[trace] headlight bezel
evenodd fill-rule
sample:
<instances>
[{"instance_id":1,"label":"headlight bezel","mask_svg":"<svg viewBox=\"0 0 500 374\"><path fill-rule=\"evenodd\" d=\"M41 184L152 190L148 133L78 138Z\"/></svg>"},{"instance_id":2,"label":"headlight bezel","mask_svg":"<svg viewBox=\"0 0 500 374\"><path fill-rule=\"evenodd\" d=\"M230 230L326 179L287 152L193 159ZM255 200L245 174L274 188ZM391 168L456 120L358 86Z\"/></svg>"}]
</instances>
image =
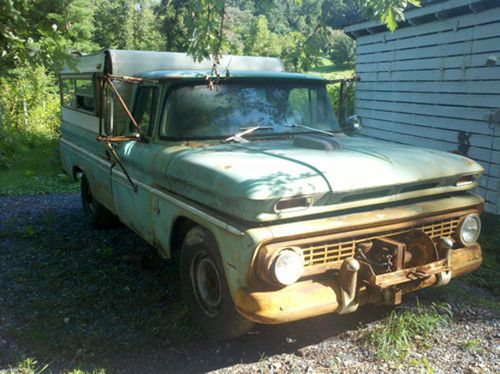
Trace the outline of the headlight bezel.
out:
<instances>
[{"instance_id":1,"label":"headlight bezel","mask_svg":"<svg viewBox=\"0 0 500 374\"><path fill-rule=\"evenodd\" d=\"M301 251L296 248L292 247L286 247L276 252L271 261L271 267L270 267L272 279L277 285L284 286L288 286L293 284L297 282L302 276L304 272L304 260ZM296 273L288 274L278 274L278 266L280 266L280 261L286 261L285 256L289 256L289 260L295 261L295 264L291 264L291 266L297 266L300 268L296 269L290 268L289 271L293 271ZM282 266L286 264L281 264Z\"/></svg>"},{"instance_id":2,"label":"headlight bezel","mask_svg":"<svg viewBox=\"0 0 500 374\"><path fill-rule=\"evenodd\" d=\"M283 251L288 250L294 251L300 258L302 266L301 273L298 279L294 283L301 280L299 279L304 276L306 268L301 248L293 246L281 245L271 246L265 246L258 251L253 266L254 270L250 272L250 281L254 284L259 284L263 285L262 282L268 286L272 286L273 289L280 289L286 287L287 285L281 282L279 278L275 276L275 268L276 262Z\"/></svg>"},{"instance_id":3,"label":"headlight bezel","mask_svg":"<svg viewBox=\"0 0 500 374\"><path fill-rule=\"evenodd\" d=\"M462 218L457 228L456 233L456 238L461 245L466 246L470 246L476 244L481 232L481 219L477 213L470 213ZM463 231L469 224L471 220L475 221L477 225L476 232L471 239L464 238Z\"/></svg>"}]
</instances>

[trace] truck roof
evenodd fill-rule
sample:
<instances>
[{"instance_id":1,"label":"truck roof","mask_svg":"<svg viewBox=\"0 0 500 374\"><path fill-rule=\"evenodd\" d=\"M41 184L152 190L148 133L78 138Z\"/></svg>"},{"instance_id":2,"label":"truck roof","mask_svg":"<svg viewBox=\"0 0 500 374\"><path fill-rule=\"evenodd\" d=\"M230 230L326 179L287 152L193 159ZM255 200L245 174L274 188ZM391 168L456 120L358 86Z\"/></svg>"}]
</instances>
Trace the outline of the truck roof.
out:
<instances>
[{"instance_id":1,"label":"truck roof","mask_svg":"<svg viewBox=\"0 0 500 374\"><path fill-rule=\"evenodd\" d=\"M286 72L245 70L233 70L229 69L229 75L231 78L254 79L282 79L299 81L308 80L306 81L326 82L326 79L319 76L307 74ZM167 79L184 79L189 80L198 79L202 79L212 75L212 70L156 70L142 73L138 75L141 78L158 80ZM220 72L222 77L226 77L226 69Z\"/></svg>"},{"instance_id":2,"label":"truck roof","mask_svg":"<svg viewBox=\"0 0 500 374\"><path fill-rule=\"evenodd\" d=\"M207 59L198 62L193 60L193 58L185 53L173 52L140 51L136 50L118 50L108 49L95 54L80 56L76 57L74 63L66 64L61 73L62 75L100 73L111 74L119 76L137 76L145 72L169 70L178 70L189 71L193 70L202 71L211 71L213 64L213 60ZM253 71L281 72L285 69L282 62L279 58L273 57L242 56L224 55L220 57L220 69L240 70Z\"/></svg>"}]
</instances>

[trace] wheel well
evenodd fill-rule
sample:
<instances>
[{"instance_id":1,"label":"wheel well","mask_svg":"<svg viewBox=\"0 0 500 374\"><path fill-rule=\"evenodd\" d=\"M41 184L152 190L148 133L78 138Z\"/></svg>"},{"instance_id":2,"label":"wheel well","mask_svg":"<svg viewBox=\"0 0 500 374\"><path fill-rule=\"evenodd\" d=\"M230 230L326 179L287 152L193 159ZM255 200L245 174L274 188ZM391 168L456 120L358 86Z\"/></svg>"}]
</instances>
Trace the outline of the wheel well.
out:
<instances>
[{"instance_id":1,"label":"wheel well","mask_svg":"<svg viewBox=\"0 0 500 374\"><path fill-rule=\"evenodd\" d=\"M79 179L83 173L83 170L77 166L74 166L72 172L72 176L75 181Z\"/></svg>"},{"instance_id":2,"label":"wheel well","mask_svg":"<svg viewBox=\"0 0 500 374\"><path fill-rule=\"evenodd\" d=\"M193 227L197 225L197 223L188 218L183 216L176 217L176 219L172 227L171 233L170 244L170 248L171 258L176 258L180 251L181 246L185 236L189 230Z\"/></svg>"}]
</instances>

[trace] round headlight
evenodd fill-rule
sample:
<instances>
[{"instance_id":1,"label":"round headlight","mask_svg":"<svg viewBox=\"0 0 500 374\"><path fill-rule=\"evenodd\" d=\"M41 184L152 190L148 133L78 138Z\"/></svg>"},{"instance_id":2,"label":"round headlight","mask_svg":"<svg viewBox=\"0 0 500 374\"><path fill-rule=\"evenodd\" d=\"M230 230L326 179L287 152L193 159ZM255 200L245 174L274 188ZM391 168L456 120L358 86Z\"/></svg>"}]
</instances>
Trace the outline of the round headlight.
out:
<instances>
[{"instance_id":1,"label":"round headlight","mask_svg":"<svg viewBox=\"0 0 500 374\"><path fill-rule=\"evenodd\" d=\"M294 250L290 249L285 249L280 251L275 260L273 268L274 277L280 284L285 285L290 285L296 282L300 278L303 273L304 269L304 265L302 256Z\"/></svg>"},{"instance_id":2,"label":"round headlight","mask_svg":"<svg viewBox=\"0 0 500 374\"><path fill-rule=\"evenodd\" d=\"M356 133L362 128L363 124L362 118L358 115L354 115L347 118L345 125L346 125L345 130L351 133Z\"/></svg>"},{"instance_id":3,"label":"round headlight","mask_svg":"<svg viewBox=\"0 0 500 374\"><path fill-rule=\"evenodd\" d=\"M479 216L476 214L468 214L463 220L460 226L459 232L459 236L460 242L464 245L470 245L474 244L477 240L480 233L481 227L481 222Z\"/></svg>"}]
</instances>

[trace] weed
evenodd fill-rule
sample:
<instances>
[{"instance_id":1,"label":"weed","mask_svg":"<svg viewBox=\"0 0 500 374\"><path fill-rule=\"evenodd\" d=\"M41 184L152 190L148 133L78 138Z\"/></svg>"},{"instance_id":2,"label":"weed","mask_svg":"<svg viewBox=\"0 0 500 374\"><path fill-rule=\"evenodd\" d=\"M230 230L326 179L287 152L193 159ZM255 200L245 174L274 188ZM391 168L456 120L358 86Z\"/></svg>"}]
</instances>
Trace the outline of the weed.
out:
<instances>
[{"instance_id":1,"label":"weed","mask_svg":"<svg viewBox=\"0 0 500 374\"><path fill-rule=\"evenodd\" d=\"M263 362L265 361L267 357L265 352L261 352L259 355L259 359L258 362Z\"/></svg>"},{"instance_id":2,"label":"weed","mask_svg":"<svg viewBox=\"0 0 500 374\"><path fill-rule=\"evenodd\" d=\"M23 236L27 238L32 238L35 234L35 230L33 226L34 225L28 224L25 228L24 234Z\"/></svg>"},{"instance_id":3,"label":"weed","mask_svg":"<svg viewBox=\"0 0 500 374\"><path fill-rule=\"evenodd\" d=\"M42 373L47 369L49 365L47 364L41 367L39 367L37 361L31 358L26 358L26 359L18 364L18 366L14 368L10 368L7 372L7 373L12 374L38 374Z\"/></svg>"},{"instance_id":4,"label":"weed","mask_svg":"<svg viewBox=\"0 0 500 374\"><path fill-rule=\"evenodd\" d=\"M438 305L433 304L426 309L417 302L416 310L406 310L401 312L393 311L388 318L388 320L383 326L379 326L368 332L367 343L375 349L379 357L386 361L396 362L405 360L413 347L416 345L423 348L428 348L429 344L425 340L439 327L448 324L451 318L451 311L449 305L445 304Z\"/></svg>"},{"instance_id":5,"label":"weed","mask_svg":"<svg viewBox=\"0 0 500 374\"><path fill-rule=\"evenodd\" d=\"M426 372L430 374L434 373L434 369L431 366L428 360L424 357L423 356L421 360L414 358L410 360L410 365L423 368Z\"/></svg>"},{"instance_id":6,"label":"weed","mask_svg":"<svg viewBox=\"0 0 500 374\"><path fill-rule=\"evenodd\" d=\"M461 345L462 350L472 352L477 352L481 350L481 341L478 339L471 339L473 340L468 340L463 342Z\"/></svg>"}]
</instances>

